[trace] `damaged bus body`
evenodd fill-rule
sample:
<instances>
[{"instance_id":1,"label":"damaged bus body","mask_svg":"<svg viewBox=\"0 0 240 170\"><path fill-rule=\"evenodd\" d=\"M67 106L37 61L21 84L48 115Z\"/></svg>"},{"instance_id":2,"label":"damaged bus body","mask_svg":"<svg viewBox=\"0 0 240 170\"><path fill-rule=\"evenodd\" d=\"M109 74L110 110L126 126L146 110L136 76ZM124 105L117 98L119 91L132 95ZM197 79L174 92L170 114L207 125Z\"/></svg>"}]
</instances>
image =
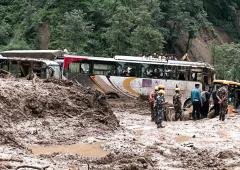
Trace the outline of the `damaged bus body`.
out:
<instances>
[{"instance_id":1,"label":"damaged bus body","mask_svg":"<svg viewBox=\"0 0 240 170\"><path fill-rule=\"evenodd\" d=\"M32 73L36 74L39 78L44 79L51 78L60 79L62 78L61 73L61 68L60 64L50 59L55 59L56 55L54 54L60 54L59 50L18 50L16 51L9 51L1 52L2 57L0 59L0 69L2 73L8 73L17 78L23 78L28 76L32 74Z\"/></svg>"},{"instance_id":2,"label":"damaged bus body","mask_svg":"<svg viewBox=\"0 0 240 170\"><path fill-rule=\"evenodd\" d=\"M168 102L172 102L172 97L174 94L174 90L177 85L180 89L186 104L189 101L190 93L196 82L200 83L203 88L211 84L214 79L214 70L212 66L205 63L161 59L151 58L147 58L128 56L116 56L113 58L91 57L81 56L76 56L64 55L64 76L69 79L77 81L85 86L91 86L103 92L108 95L117 97L120 96L127 96L135 98L141 95L148 95L157 85L162 84L166 86L166 99Z\"/></svg>"}]
</instances>

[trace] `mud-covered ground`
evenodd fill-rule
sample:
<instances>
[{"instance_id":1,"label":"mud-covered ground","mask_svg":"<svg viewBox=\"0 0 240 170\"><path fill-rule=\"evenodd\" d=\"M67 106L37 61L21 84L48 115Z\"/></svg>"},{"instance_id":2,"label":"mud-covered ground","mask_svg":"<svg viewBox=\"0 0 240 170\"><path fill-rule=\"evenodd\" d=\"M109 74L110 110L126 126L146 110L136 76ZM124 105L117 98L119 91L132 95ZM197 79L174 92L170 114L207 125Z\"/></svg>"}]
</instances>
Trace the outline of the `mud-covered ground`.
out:
<instances>
[{"instance_id":1,"label":"mud-covered ground","mask_svg":"<svg viewBox=\"0 0 240 170\"><path fill-rule=\"evenodd\" d=\"M164 122L165 128L161 129L157 129L155 124L150 121L150 114L146 102L139 100L132 100L126 99L109 101L110 107L107 103L98 103L96 96L96 92L80 87L70 87L57 83L57 88L65 92L65 97L67 102L60 100L62 105L66 105L70 112L63 112L55 115L54 109L49 112L45 111L44 116L32 116L32 112L26 112L26 118L20 118L22 114L18 112L19 120L12 119L14 115L9 106L10 118L4 110L2 116L6 121L1 120L2 123L0 133L1 138L0 153L0 169L22 169L71 170L104 169L115 170L168 169L240 169L240 115L228 115L225 122L220 122L217 118L211 119L205 119L197 121L169 122ZM49 84L39 83L38 90L42 88L56 95L60 98L53 82ZM83 97L86 96L90 103L95 103L89 108L83 109L85 102L80 102L73 96L74 92ZM6 82L1 82L1 86L6 90L0 90L2 96L10 100L9 93L6 89ZM82 110L78 114L74 114L70 108ZM25 99L16 98L23 107ZM108 108L106 113L98 112L97 109L102 110ZM10 83L13 88L15 84L21 85L14 81ZM82 107L78 107L75 101L82 103ZM36 95L34 88L30 96ZM16 104L13 108L19 109ZM14 92L18 95L18 90ZM5 102L0 102L2 106ZM59 108L64 106L57 105Z\"/></svg>"}]
</instances>

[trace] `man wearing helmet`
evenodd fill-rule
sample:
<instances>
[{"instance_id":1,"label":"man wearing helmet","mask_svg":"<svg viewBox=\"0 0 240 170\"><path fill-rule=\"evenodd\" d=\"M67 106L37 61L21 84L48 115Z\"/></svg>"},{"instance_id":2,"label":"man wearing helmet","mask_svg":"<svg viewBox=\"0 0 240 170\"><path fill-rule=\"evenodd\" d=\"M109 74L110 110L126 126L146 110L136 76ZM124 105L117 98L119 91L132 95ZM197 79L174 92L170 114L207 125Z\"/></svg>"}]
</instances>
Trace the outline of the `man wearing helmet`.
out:
<instances>
[{"instance_id":1,"label":"man wearing helmet","mask_svg":"<svg viewBox=\"0 0 240 170\"><path fill-rule=\"evenodd\" d=\"M224 86L220 88L217 92L218 97L219 95L220 101L219 100L220 107L219 120L220 120L224 121L225 119L225 114L227 114L228 108L227 110L228 106L228 83L226 80L223 84Z\"/></svg>"},{"instance_id":2,"label":"man wearing helmet","mask_svg":"<svg viewBox=\"0 0 240 170\"><path fill-rule=\"evenodd\" d=\"M157 128L162 128L165 126L162 126L162 122L164 114L164 104L166 104L164 96L165 93L164 90L159 90L158 93L155 104L157 109L157 113L156 118Z\"/></svg>"},{"instance_id":3,"label":"man wearing helmet","mask_svg":"<svg viewBox=\"0 0 240 170\"><path fill-rule=\"evenodd\" d=\"M157 87L156 85L155 90L152 91L149 96L149 101L151 112L151 120L154 121L156 116L156 110L154 106L154 105L156 98L158 90L158 85Z\"/></svg>"},{"instance_id":4,"label":"man wearing helmet","mask_svg":"<svg viewBox=\"0 0 240 170\"><path fill-rule=\"evenodd\" d=\"M176 121L180 119L181 122L182 120L182 104L181 99L180 88L175 88L175 95L173 97L173 102L175 113L175 119Z\"/></svg>"}]
</instances>

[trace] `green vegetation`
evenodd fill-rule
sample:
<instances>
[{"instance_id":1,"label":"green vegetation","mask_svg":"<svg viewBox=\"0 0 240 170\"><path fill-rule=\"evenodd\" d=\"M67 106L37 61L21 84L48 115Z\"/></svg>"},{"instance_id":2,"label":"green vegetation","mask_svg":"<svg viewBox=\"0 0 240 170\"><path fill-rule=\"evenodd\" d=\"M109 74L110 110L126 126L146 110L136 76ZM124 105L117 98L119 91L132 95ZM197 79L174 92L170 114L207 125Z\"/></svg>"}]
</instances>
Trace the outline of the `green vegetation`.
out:
<instances>
[{"instance_id":1,"label":"green vegetation","mask_svg":"<svg viewBox=\"0 0 240 170\"><path fill-rule=\"evenodd\" d=\"M180 35L184 33L187 39L183 49L181 49L183 54L189 50L192 40L198 35L200 31L213 30L213 26L217 26L223 28L238 43L240 39L240 0L234 0L229 1L223 0L127 0L34 0L0 0L0 50L13 49L40 49L40 35L50 40L47 45L49 49L62 49L66 48L79 54L85 54L97 56L112 56L116 54L129 55L135 55L157 53L174 53L176 42ZM235 54L232 49L239 48L239 45L230 45L218 46L213 50L215 59L216 66L232 60L233 52L235 55L234 61L239 63L237 53ZM232 75L231 79L238 79L235 69L238 69L237 64L232 70L230 65L226 65L227 72L223 72L221 67L218 68L219 73L219 77L224 78ZM44 35L44 31L40 32L42 25L47 26L50 34Z\"/></svg>"},{"instance_id":2,"label":"green vegetation","mask_svg":"<svg viewBox=\"0 0 240 170\"><path fill-rule=\"evenodd\" d=\"M181 33L187 33L188 39L184 52L188 51L191 44L191 40L196 37L199 31L205 29L211 29L211 22L217 25L222 25L236 37L240 36L234 26L237 11L240 5L238 0L234 0L230 2L223 0L214 1L206 0L108 0L71 0L67 1L63 0L14 0L10 1L6 0L1 0L0 5L0 49L39 49L39 28L42 23L48 23L50 34L49 49L61 49L66 48L72 51L84 51L91 55L102 56L107 56L117 54L137 55L156 52L160 53L165 52L174 52L174 46Z\"/></svg>"},{"instance_id":3,"label":"green vegetation","mask_svg":"<svg viewBox=\"0 0 240 170\"><path fill-rule=\"evenodd\" d=\"M225 44L223 45L218 45L213 47L213 55L215 67L217 74L217 78L220 79L231 80L240 82L240 73L239 75L240 68L240 44Z\"/></svg>"}]
</instances>

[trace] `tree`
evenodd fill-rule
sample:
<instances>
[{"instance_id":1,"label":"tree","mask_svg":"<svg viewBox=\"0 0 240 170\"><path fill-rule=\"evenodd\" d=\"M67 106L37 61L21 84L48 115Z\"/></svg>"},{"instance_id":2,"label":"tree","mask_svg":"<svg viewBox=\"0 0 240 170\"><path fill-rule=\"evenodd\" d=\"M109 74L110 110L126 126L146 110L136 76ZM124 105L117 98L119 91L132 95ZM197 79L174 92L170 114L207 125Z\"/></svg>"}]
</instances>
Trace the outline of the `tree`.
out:
<instances>
[{"instance_id":1,"label":"tree","mask_svg":"<svg viewBox=\"0 0 240 170\"><path fill-rule=\"evenodd\" d=\"M72 51L78 51L86 48L87 46L88 40L90 35L92 31L91 29L92 27L91 23L87 21L84 19L85 15L81 10L73 10L73 11L65 13L64 18L64 22L62 27L63 35L63 39L65 47L66 48L71 50Z\"/></svg>"},{"instance_id":2,"label":"tree","mask_svg":"<svg viewBox=\"0 0 240 170\"><path fill-rule=\"evenodd\" d=\"M8 44L11 37L12 31L11 27L8 23L7 24L5 20L1 20L0 23L0 45L6 45Z\"/></svg>"},{"instance_id":3,"label":"tree","mask_svg":"<svg viewBox=\"0 0 240 170\"><path fill-rule=\"evenodd\" d=\"M213 47L212 51L214 59L214 64L217 74L217 78L219 79L223 79L236 81L240 81L240 73L239 75L240 69L240 64L239 66L240 60L240 44L224 44L222 45L217 45Z\"/></svg>"}]
</instances>

